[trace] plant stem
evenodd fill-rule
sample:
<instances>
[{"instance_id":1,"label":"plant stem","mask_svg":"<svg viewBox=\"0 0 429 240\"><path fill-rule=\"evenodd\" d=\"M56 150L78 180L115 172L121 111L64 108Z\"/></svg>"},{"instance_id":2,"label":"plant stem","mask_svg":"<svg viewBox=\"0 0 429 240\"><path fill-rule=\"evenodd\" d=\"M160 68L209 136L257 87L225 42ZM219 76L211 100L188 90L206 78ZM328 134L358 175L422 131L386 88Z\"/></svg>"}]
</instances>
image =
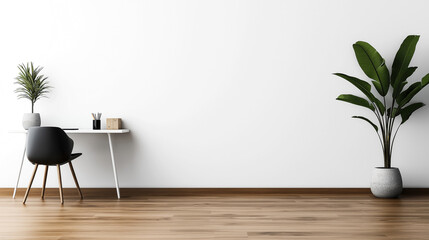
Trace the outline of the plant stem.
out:
<instances>
[{"instance_id":1,"label":"plant stem","mask_svg":"<svg viewBox=\"0 0 429 240\"><path fill-rule=\"evenodd\" d=\"M382 133L383 147L383 152L384 162L386 166L386 160L387 162L386 156L386 152L387 150L386 145L387 147L386 137L386 133L384 124L381 122L383 122L381 118L380 120L380 124Z\"/></svg>"},{"instance_id":2,"label":"plant stem","mask_svg":"<svg viewBox=\"0 0 429 240\"><path fill-rule=\"evenodd\" d=\"M34 113L34 102L32 101L31 107L32 105L31 113Z\"/></svg>"},{"instance_id":3,"label":"plant stem","mask_svg":"<svg viewBox=\"0 0 429 240\"><path fill-rule=\"evenodd\" d=\"M394 122L395 118L393 113L394 109L393 110L394 104L393 102L392 105L390 113L387 117L388 125L387 134L386 136L388 144L386 147L388 148L388 150L385 157L386 159L385 166L386 168L390 168L391 166L392 148L393 144L392 137L392 131L394 126Z\"/></svg>"},{"instance_id":4,"label":"plant stem","mask_svg":"<svg viewBox=\"0 0 429 240\"><path fill-rule=\"evenodd\" d=\"M384 167L389 168L390 168L390 130L389 132L390 126L390 120L389 115L387 112L387 108L383 116L384 118L385 129L384 130L384 140L385 138L384 145L385 143L384 150ZM383 98L384 106L388 107L387 106L385 97L383 95ZM393 110L394 109L391 109L391 113Z\"/></svg>"},{"instance_id":5,"label":"plant stem","mask_svg":"<svg viewBox=\"0 0 429 240\"><path fill-rule=\"evenodd\" d=\"M374 107L374 111L373 111L376 116L377 120L380 120L380 116L379 118L380 114L379 111L380 111L374 102L371 102L373 107ZM378 131L376 131L378 137L382 148L384 152L384 148L382 140L380 135Z\"/></svg>"},{"instance_id":6,"label":"plant stem","mask_svg":"<svg viewBox=\"0 0 429 240\"><path fill-rule=\"evenodd\" d=\"M399 125L396 130L392 141L391 148L391 152L393 149L393 145L396 138L396 135L399 129L402 124L399 124Z\"/></svg>"}]
</instances>

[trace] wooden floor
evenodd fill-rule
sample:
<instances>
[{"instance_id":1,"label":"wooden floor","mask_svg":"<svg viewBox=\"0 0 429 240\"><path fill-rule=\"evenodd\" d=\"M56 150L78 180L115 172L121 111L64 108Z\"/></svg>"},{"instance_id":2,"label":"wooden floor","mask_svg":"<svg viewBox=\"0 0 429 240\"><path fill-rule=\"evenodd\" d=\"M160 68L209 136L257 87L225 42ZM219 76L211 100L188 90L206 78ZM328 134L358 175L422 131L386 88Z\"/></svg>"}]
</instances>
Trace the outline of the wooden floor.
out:
<instances>
[{"instance_id":1,"label":"wooden floor","mask_svg":"<svg viewBox=\"0 0 429 240\"><path fill-rule=\"evenodd\" d=\"M23 194L22 189L15 200L11 198L11 191L0 191L0 239L125 239L306 239L429 239L429 196L424 194L412 195L405 195L398 199L376 199L367 193L317 194L210 194L175 196L149 195L142 194L132 197L130 192L120 200L115 199L115 190L100 195L83 190L87 197L81 201L76 192L67 188L65 192L65 202L63 206L59 203L58 194L55 189L49 189L45 201L41 200L39 194L40 189L34 189L25 206L21 203Z\"/></svg>"}]
</instances>

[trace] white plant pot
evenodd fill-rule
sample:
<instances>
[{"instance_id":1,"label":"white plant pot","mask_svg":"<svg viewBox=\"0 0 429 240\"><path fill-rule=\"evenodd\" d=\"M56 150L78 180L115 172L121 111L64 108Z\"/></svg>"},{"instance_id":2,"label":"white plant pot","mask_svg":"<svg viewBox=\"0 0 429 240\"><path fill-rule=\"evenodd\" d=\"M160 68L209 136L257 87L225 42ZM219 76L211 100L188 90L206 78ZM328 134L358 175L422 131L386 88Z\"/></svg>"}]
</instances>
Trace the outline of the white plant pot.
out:
<instances>
[{"instance_id":1,"label":"white plant pot","mask_svg":"<svg viewBox=\"0 0 429 240\"><path fill-rule=\"evenodd\" d=\"M40 114L38 113L24 113L22 122L24 129L28 129L31 127L36 127L41 126L41 121Z\"/></svg>"},{"instance_id":2,"label":"white plant pot","mask_svg":"<svg viewBox=\"0 0 429 240\"><path fill-rule=\"evenodd\" d=\"M386 168L378 167L373 170L371 185L371 191L374 196L380 198L393 198L397 197L401 194L403 187L401 174L398 168Z\"/></svg>"}]
</instances>

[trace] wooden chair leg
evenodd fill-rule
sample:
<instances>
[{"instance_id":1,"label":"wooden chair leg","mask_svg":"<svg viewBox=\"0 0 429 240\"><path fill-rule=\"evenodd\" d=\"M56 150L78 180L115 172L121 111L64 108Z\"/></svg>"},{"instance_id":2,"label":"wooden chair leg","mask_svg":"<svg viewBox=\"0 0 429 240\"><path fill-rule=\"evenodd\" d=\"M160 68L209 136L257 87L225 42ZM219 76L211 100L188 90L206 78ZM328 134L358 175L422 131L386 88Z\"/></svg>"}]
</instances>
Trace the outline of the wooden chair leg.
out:
<instances>
[{"instance_id":1,"label":"wooden chair leg","mask_svg":"<svg viewBox=\"0 0 429 240\"><path fill-rule=\"evenodd\" d=\"M43 183L42 187L41 198L44 199L45 191L47 177L48 171L48 167L50 166L46 165L44 176Z\"/></svg>"},{"instance_id":2,"label":"wooden chair leg","mask_svg":"<svg viewBox=\"0 0 429 240\"><path fill-rule=\"evenodd\" d=\"M60 200L62 205L64 203L63 196L63 190L62 186L61 173L60 166L61 165L57 164L58 177L59 181L59 186Z\"/></svg>"},{"instance_id":3,"label":"wooden chair leg","mask_svg":"<svg viewBox=\"0 0 429 240\"><path fill-rule=\"evenodd\" d=\"M73 178L78 191L81 199L83 199L83 195L81 191L80 187L78 183L77 176L76 178L75 172L73 166L71 162L69 162L69 165Z\"/></svg>"},{"instance_id":4,"label":"wooden chair leg","mask_svg":"<svg viewBox=\"0 0 429 240\"><path fill-rule=\"evenodd\" d=\"M38 164L35 164L35 166L30 182L25 194L23 201L23 203L24 205L26 201L30 191L32 184L38 168Z\"/></svg>"}]
</instances>

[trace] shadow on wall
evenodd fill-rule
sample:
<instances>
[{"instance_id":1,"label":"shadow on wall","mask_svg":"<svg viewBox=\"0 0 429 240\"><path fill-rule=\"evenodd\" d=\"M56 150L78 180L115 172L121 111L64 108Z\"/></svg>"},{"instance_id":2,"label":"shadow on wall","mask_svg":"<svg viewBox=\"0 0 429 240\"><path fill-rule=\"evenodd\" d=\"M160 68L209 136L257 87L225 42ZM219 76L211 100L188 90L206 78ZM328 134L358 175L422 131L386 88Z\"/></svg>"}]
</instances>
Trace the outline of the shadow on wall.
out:
<instances>
[{"instance_id":1,"label":"shadow on wall","mask_svg":"<svg viewBox=\"0 0 429 240\"><path fill-rule=\"evenodd\" d=\"M138 155L144 148L144 144L141 143L140 139L134 133L131 126L127 126L126 120L122 122L124 128L130 129L130 132L127 134L118 134L112 137L112 142L115 153L115 159L118 173L119 183L121 187L133 187L138 185L138 177L141 173L140 171L143 160L143 157Z\"/></svg>"},{"instance_id":2,"label":"shadow on wall","mask_svg":"<svg viewBox=\"0 0 429 240\"><path fill-rule=\"evenodd\" d=\"M416 59L416 55L422 55L422 58L419 57L419 59L429 59L429 52L425 51L425 49L419 48L419 45L423 45L422 41L426 41L429 42L429 37L428 35L426 39L426 36L425 39L421 39L417 45L414 56L410 64L410 66L416 66L418 67L414 74L408 79L408 83L409 82L405 88L406 88L411 84L417 81L421 81L423 77L427 74L429 74L429 64L425 61L421 61ZM419 92L413 100L415 100L412 102L416 102L420 101L426 104L428 106L422 107L420 111L416 111L416 113L423 112L424 112L425 116L429 115L429 86L427 86ZM391 65L389 69L391 72Z\"/></svg>"},{"instance_id":3,"label":"shadow on wall","mask_svg":"<svg viewBox=\"0 0 429 240\"><path fill-rule=\"evenodd\" d=\"M115 188L115 183L113 173L111 157L107 134L68 134L75 141L74 151L83 153L82 157L74 163L81 187L98 187ZM142 149L142 144L139 144L139 140L133 134L132 128L129 133L121 134L112 134L112 143L119 182L120 187L126 187L136 182L136 170L138 170L139 162L143 160L137 155L138 150ZM67 180L66 187L73 187L73 183ZM122 128L128 128L125 124Z\"/></svg>"}]
</instances>

